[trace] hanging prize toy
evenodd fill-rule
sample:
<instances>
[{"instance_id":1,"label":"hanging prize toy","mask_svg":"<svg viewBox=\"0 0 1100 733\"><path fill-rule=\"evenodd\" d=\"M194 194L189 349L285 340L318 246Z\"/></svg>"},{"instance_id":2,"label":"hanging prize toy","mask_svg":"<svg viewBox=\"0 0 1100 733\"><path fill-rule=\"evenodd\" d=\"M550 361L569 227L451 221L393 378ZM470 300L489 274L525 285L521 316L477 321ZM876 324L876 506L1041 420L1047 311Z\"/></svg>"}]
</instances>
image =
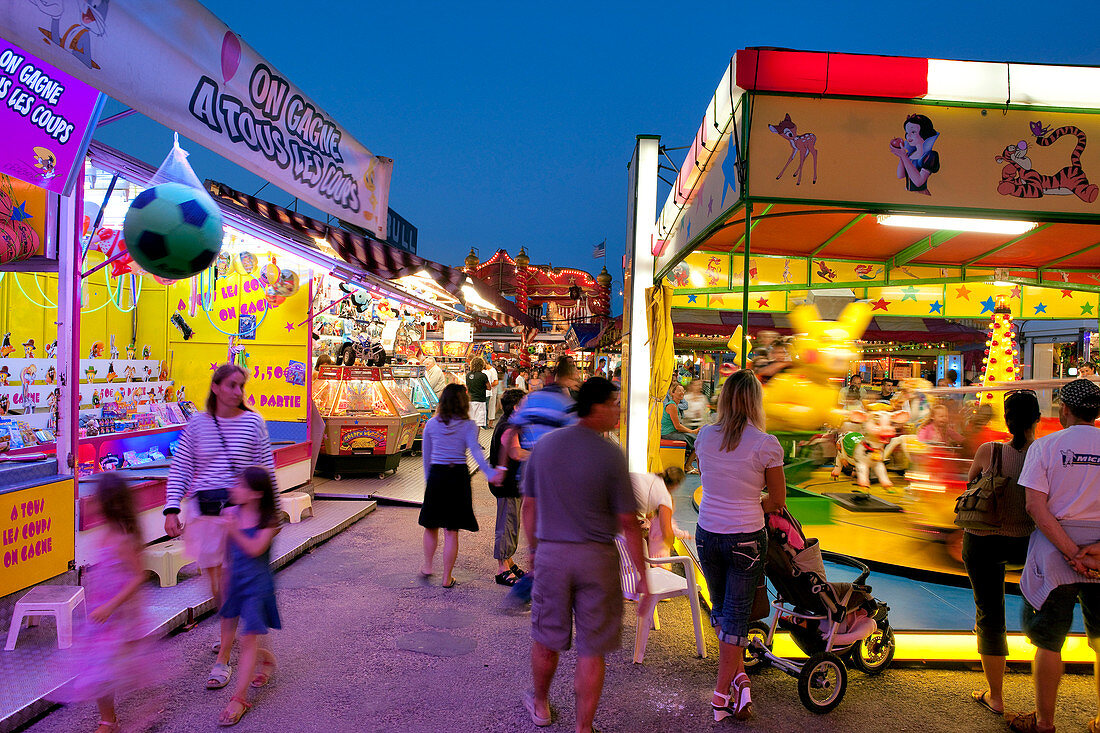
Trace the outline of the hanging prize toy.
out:
<instances>
[{"instance_id":1,"label":"hanging prize toy","mask_svg":"<svg viewBox=\"0 0 1100 733\"><path fill-rule=\"evenodd\" d=\"M92 396L92 406L98 408L101 403L100 396L98 390L94 390Z\"/></svg>"},{"instance_id":2,"label":"hanging prize toy","mask_svg":"<svg viewBox=\"0 0 1100 733\"><path fill-rule=\"evenodd\" d=\"M108 383L113 382L117 377L115 371L113 362L110 362L106 375L106 379Z\"/></svg>"},{"instance_id":3,"label":"hanging prize toy","mask_svg":"<svg viewBox=\"0 0 1100 733\"><path fill-rule=\"evenodd\" d=\"M24 353L25 354L24 358L31 359L35 358L35 343L33 337L26 342L23 343Z\"/></svg>"},{"instance_id":4,"label":"hanging prize toy","mask_svg":"<svg viewBox=\"0 0 1100 733\"><path fill-rule=\"evenodd\" d=\"M11 336L10 332L3 333L2 341L0 341L0 357L7 357L14 351L14 347L11 345L10 336Z\"/></svg>"},{"instance_id":5,"label":"hanging prize toy","mask_svg":"<svg viewBox=\"0 0 1100 733\"><path fill-rule=\"evenodd\" d=\"M235 258L234 263L235 269L242 277L253 278L257 276L258 260L251 252L245 251L241 251Z\"/></svg>"},{"instance_id":6,"label":"hanging prize toy","mask_svg":"<svg viewBox=\"0 0 1100 733\"><path fill-rule=\"evenodd\" d=\"M0 366L0 387L7 387L9 384L10 374L8 365Z\"/></svg>"},{"instance_id":7,"label":"hanging prize toy","mask_svg":"<svg viewBox=\"0 0 1100 733\"><path fill-rule=\"evenodd\" d=\"M223 279L232 274L233 270L232 258L230 254L223 249L218 255L215 261L215 265L216 279Z\"/></svg>"},{"instance_id":8,"label":"hanging prize toy","mask_svg":"<svg viewBox=\"0 0 1100 733\"><path fill-rule=\"evenodd\" d=\"M152 380L152 368L146 364L143 368L144 376L144 381L148 382Z\"/></svg>"},{"instance_id":9,"label":"hanging prize toy","mask_svg":"<svg viewBox=\"0 0 1100 733\"><path fill-rule=\"evenodd\" d=\"M58 343L56 339L46 346L46 357L49 359L55 359Z\"/></svg>"},{"instance_id":10,"label":"hanging prize toy","mask_svg":"<svg viewBox=\"0 0 1100 733\"><path fill-rule=\"evenodd\" d=\"M116 337L112 334L110 338L110 360L117 360L120 358L118 349L116 345Z\"/></svg>"},{"instance_id":11,"label":"hanging prize toy","mask_svg":"<svg viewBox=\"0 0 1100 733\"><path fill-rule=\"evenodd\" d=\"M135 358L136 348L136 344L132 340L126 349L126 356L127 360L132 360Z\"/></svg>"},{"instance_id":12,"label":"hanging prize toy","mask_svg":"<svg viewBox=\"0 0 1100 733\"><path fill-rule=\"evenodd\" d=\"M136 375L136 368L132 364L128 364L124 369L123 373L126 383L133 382Z\"/></svg>"},{"instance_id":13,"label":"hanging prize toy","mask_svg":"<svg viewBox=\"0 0 1100 733\"><path fill-rule=\"evenodd\" d=\"M185 321L180 313L176 312L170 317L170 323L180 331L184 340L189 340L194 336L194 332L190 325Z\"/></svg>"},{"instance_id":14,"label":"hanging prize toy","mask_svg":"<svg viewBox=\"0 0 1100 733\"><path fill-rule=\"evenodd\" d=\"M86 379L89 384L93 383L97 375L97 369L93 366L89 365L85 371Z\"/></svg>"},{"instance_id":15,"label":"hanging prize toy","mask_svg":"<svg viewBox=\"0 0 1100 733\"><path fill-rule=\"evenodd\" d=\"M95 341L90 348L89 357L91 359L98 359L102 357L105 347L104 343L100 341Z\"/></svg>"},{"instance_id":16,"label":"hanging prize toy","mask_svg":"<svg viewBox=\"0 0 1100 733\"><path fill-rule=\"evenodd\" d=\"M56 369L52 364L47 371L46 380L48 384L57 384L56 375Z\"/></svg>"},{"instance_id":17,"label":"hanging prize toy","mask_svg":"<svg viewBox=\"0 0 1100 733\"><path fill-rule=\"evenodd\" d=\"M378 316L384 319L391 318L394 314L387 298L380 298L376 304L376 312Z\"/></svg>"},{"instance_id":18,"label":"hanging prize toy","mask_svg":"<svg viewBox=\"0 0 1100 733\"><path fill-rule=\"evenodd\" d=\"M151 353L149 345L144 345L142 351L142 359L147 360L151 358L150 355Z\"/></svg>"},{"instance_id":19,"label":"hanging prize toy","mask_svg":"<svg viewBox=\"0 0 1100 733\"><path fill-rule=\"evenodd\" d=\"M55 388L50 394L47 400L47 405L50 415L47 422L47 429L51 432L56 433L58 429L59 415L60 389Z\"/></svg>"}]
</instances>

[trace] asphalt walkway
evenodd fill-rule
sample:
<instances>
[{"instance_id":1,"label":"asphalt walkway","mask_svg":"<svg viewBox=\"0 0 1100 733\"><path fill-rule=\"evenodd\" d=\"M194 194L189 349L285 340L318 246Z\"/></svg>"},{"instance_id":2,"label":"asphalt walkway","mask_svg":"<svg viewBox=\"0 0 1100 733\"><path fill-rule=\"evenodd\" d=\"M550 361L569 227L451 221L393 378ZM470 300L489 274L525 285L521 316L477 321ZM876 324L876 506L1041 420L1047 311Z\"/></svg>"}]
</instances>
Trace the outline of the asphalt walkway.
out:
<instances>
[{"instance_id":1,"label":"asphalt walkway","mask_svg":"<svg viewBox=\"0 0 1100 733\"><path fill-rule=\"evenodd\" d=\"M243 731L534 731L520 701L529 684L529 615L506 615L498 609L505 590L493 583L492 537L493 501L481 476L475 478L475 505L482 532L462 535L456 588L422 587L415 580L422 542L416 509L383 507L279 572L276 579L284 629L273 636L280 668L271 686L254 696L255 706L237 728ZM876 679L851 671L846 699L826 716L813 716L799 704L795 680L773 669L753 679L757 716L752 722L714 724L708 704L717 664L717 641L707 635L708 659L696 659L687 602L681 598L660 605L662 628L652 633L644 665L632 665L633 605L628 604L622 651L609 658L606 685L596 724L603 731L646 731L749 730L803 733L810 731L1005 731L1005 724L970 700L969 691L982 685L979 672L920 668L891 669ZM210 616L193 629L161 641L160 680L146 692L129 696L119 706L125 730L174 731L216 730L215 719L230 697L230 690L208 691L202 687L214 657L209 648L216 637L216 621ZM1084 730L1097 702L1090 675L1069 675L1063 683L1057 728L1063 731ZM29 731L94 731L97 718L92 705L56 709L30 726ZM551 731L573 730L572 654L565 654L550 697L557 717ZM1010 704L1030 707L1032 692L1026 669L1010 673L1006 690Z\"/></svg>"}]
</instances>

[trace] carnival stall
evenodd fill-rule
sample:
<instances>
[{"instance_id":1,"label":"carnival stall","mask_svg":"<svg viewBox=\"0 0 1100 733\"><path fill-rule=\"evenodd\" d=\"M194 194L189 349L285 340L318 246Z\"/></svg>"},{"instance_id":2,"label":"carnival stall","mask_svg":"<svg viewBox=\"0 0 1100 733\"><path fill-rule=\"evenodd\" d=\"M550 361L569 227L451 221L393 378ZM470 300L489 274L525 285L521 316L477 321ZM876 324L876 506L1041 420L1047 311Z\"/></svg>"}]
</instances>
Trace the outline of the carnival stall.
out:
<instances>
[{"instance_id":1,"label":"carnival stall","mask_svg":"<svg viewBox=\"0 0 1100 733\"><path fill-rule=\"evenodd\" d=\"M999 395L1035 358L1017 348L1014 319L1094 319L1100 311L1097 190L1091 183L1056 191L1028 185L1034 171L1055 176L1071 151L1085 171L1100 164L1097 154L1085 147L1086 134L1096 129L1100 107L1077 79L1100 77L1096 69L754 49L743 49L731 60L662 210L648 206L655 195L659 139L640 135L631 166L631 260L624 357L628 411L623 438L632 470L660 469L654 401L671 380L675 312L700 314L695 320L728 328L764 317L778 319L813 304L824 324L845 321L850 304L859 301L870 319L893 319L895 331L932 320L977 320L990 324L970 362L983 385L949 398L961 416L960 447L997 434ZM966 583L947 546L927 529L937 522L915 522L922 504L901 469L883 460L898 452L942 494L946 476L915 435L924 424L916 415L944 398L926 381L934 361L936 380L953 368L962 377L965 347L950 355L951 339L922 338L915 343L947 343L898 360L890 330L861 336L874 346L835 365L822 364L814 328L792 328L810 340L792 343L793 363L766 386L769 430L778 433L787 447L791 506L824 547L859 557L900 577L936 578L946 589ZM903 377L896 397L843 404L838 387L862 358L870 375ZM936 647L898 632L898 658L975 659L972 637L938 634ZM794 420L811 403L775 380L810 379L831 399L830 419ZM929 603L913 631L956 631L953 613ZM833 469L798 470L829 444L838 454ZM738 335L728 343L742 367L751 357ZM1031 656L1017 633L1011 642L1014 659Z\"/></svg>"}]
</instances>

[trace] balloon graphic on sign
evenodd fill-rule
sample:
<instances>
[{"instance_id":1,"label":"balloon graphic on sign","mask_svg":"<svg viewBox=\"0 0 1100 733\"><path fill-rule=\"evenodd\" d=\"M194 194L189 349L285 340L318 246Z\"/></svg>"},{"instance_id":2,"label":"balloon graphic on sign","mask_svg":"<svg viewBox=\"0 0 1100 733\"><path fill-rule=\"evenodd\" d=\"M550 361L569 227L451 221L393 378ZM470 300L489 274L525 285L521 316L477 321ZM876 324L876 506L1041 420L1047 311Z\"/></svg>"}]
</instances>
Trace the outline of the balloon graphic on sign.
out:
<instances>
[{"instance_id":1,"label":"balloon graphic on sign","mask_svg":"<svg viewBox=\"0 0 1100 733\"><path fill-rule=\"evenodd\" d=\"M240 41L236 35L231 31L227 31L223 38L221 54L221 68L223 76L223 82L227 83L233 78L237 71L240 63L241 51Z\"/></svg>"}]
</instances>

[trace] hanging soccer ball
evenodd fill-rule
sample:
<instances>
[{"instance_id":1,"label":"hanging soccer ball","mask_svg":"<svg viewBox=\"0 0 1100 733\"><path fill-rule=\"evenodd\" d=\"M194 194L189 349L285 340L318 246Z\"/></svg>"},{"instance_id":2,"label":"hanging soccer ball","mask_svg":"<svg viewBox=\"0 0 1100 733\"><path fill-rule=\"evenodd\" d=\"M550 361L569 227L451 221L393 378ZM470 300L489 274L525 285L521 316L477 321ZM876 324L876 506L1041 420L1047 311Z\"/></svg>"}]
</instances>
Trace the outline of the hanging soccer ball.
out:
<instances>
[{"instance_id":1,"label":"hanging soccer ball","mask_svg":"<svg viewBox=\"0 0 1100 733\"><path fill-rule=\"evenodd\" d=\"M222 241L222 219L220 211L210 199L191 187L176 183L166 183L149 188L137 196L131 204L124 221L123 234L129 254L141 268L155 276L177 279L190 277L208 268L220 252Z\"/></svg>"}]
</instances>

